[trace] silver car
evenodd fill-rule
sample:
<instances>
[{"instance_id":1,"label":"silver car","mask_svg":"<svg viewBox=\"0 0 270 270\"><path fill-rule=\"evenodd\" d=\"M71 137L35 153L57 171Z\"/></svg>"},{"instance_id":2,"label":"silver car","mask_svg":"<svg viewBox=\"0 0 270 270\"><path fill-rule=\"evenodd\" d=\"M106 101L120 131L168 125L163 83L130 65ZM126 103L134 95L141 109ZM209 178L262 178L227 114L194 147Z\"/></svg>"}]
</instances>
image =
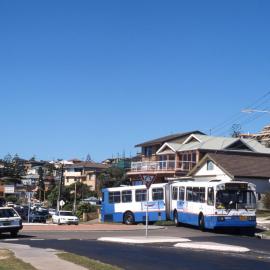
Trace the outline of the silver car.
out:
<instances>
[{"instance_id":1,"label":"silver car","mask_svg":"<svg viewBox=\"0 0 270 270\"><path fill-rule=\"evenodd\" d=\"M22 220L20 216L13 208L9 207L0 207L0 233L4 232L8 232L12 235L10 236L17 236L18 232L23 228L22 224Z\"/></svg>"}]
</instances>

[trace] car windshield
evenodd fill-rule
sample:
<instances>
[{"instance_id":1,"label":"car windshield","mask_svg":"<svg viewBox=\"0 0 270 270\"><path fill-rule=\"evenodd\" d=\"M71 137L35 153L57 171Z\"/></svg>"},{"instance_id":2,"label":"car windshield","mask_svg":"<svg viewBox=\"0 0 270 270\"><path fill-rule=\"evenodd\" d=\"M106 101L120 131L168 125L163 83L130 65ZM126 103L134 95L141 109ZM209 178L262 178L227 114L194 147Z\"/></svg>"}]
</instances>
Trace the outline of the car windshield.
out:
<instances>
[{"instance_id":1,"label":"car windshield","mask_svg":"<svg viewBox=\"0 0 270 270\"><path fill-rule=\"evenodd\" d=\"M58 213L62 216L73 216L73 213L71 212L65 211L67 212L60 212Z\"/></svg>"},{"instance_id":2,"label":"car windshield","mask_svg":"<svg viewBox=\"0 0 270 270\"><path fill-rule=\"evenodd\" d=\"M256 201L255 196L253 191L243 190L219 190L216 195L216 208L234 209L245 208L250 208L254 209L256 206Z\"/></svg>"},{"instance_id":3,"label":"car windshield","mask_svg":"<svg viewBox=\"0 0 270 270\"><path fill-rule=\"evenodd\" d=\"M18 217L17 213L12 209L0 209L0 218L16 217Z\"/></svg>"}]
</instances>

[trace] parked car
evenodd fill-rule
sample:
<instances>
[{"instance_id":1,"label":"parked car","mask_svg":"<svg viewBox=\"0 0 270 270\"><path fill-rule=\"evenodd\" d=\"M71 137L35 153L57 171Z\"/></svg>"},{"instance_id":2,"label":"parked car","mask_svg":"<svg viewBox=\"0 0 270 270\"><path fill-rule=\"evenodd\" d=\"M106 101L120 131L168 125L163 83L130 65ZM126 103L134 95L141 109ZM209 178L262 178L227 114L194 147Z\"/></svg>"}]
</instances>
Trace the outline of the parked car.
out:
<instances>
[{"instance_id":1,"label":"parked car","mask_svg":"<svg viewBox=\"0 0 270 270\"><path fill-rule=\"evenodd\" d=\"M17 205L13 207L20 216L22 219L23 220L27 220L28 214L28 208L26 208L23 206Z\"/></svg>"},{"instance_id":2,"label":"parked car","mask_svg":"<svg viewBox=\"0 0 270 270\"><path fill-rule=\"evenodd\" d=\"M95 197L88 197L90 198L86 198L81 201L81 204L86 203L88 203L92 205L99 205L100 203L99 199Z\"/></svg>"},{"instance_id":3,"label":"parked car","mask_svg":"<svg viewBox=\"0 0 270 270\"><path fill-rule=\"evenodd\" d=\"M4 232L8 232L12 235L10 236L17 236L18 232L23 228L22 224L22 220L18 213L13 208L9 207L0 207L0 233Z\"/></svg>"},{"instance_id":4,"label":"parked car","mask_svg":"<svg viewBox=\"0 0 270 270\"><path fill-rule=\"evenodd\" d=\"M77 216L76 216L70 211L60 211L53 215L52 218L52 223L60 225L61 224L69 224L67 225L73 224L77 225L79 224L79 220Z\"/></svg>"},{"instance_id":5,"label":"parked car","mask_svg":"<svg viewBox=\"0 0 270 270\"><path fill-rule=\"evenodd\" d=\"M53 208L49 208L48 211L50 216L51 216L55 215L57 211L55 211L57 210Z\"/></svg>"},{"instance_id":6,"label":"parked car","mask_svg":"<svg viewBox=\"0 0 270 270\"><path fill-rule=\"evenodd\" d=\"M42 223L46 223L47 215L47 213L45 212L36 211L32 211L29 216L29 222L36 223L34 222Z\"/></svg>"}]
</instances>

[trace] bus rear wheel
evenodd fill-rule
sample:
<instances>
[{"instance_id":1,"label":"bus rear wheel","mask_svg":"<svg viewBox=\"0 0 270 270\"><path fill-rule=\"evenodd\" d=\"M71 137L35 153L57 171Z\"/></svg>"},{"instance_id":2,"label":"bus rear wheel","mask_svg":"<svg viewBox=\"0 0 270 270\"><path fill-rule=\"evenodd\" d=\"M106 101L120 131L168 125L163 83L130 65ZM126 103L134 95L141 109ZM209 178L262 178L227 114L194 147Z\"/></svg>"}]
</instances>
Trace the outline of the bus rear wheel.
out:
<instances>
[{"instance_id":1,"label":"bus rear wheel","mask_svg":"<svg viewBox=\"0 0 270 270\"><path fill-rule=\"evenodd\" d=\"M178 218L178 212L176 211L174 211L174 222L177 228L178 226L179 228L180 224Z\"/></svg>"},{"instance_id":2,"label":"bus rear wheel","mask_svg":"<svg viewBox=\"0 0 270 270\"><path fill-rule=\"evenodd\" d=\"M204 215L201 213L199 216L199 220L198 224L201 231L205 231L205 226Z\"/></svg>"},{"instance_id":3,"label":"bus rear wheel","mask_svg":"<svg viewBox=\"0 0 270 270\"><path fill-rule=\"evenodd\" d=\"M132 212L126 212L124 215L124 220L123 220L126 225L130 225L134 224L135 220L134 216Z\"/></svg>"}]
</instances>

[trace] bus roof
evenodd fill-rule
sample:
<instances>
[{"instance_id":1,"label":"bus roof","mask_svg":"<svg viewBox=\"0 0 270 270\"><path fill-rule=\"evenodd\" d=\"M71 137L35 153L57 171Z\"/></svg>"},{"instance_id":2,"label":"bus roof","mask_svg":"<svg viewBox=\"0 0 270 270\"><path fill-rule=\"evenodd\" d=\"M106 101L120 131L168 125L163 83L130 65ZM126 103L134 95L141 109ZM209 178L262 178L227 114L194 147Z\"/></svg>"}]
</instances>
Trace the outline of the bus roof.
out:
<instances>
[{"instance_id":1,"label":"bus roof","mask_svg":"<svg viewBox=\"0 0 270 270\"><path fill-rule=\"evenodd\" d=\"M122 186L118 187L106 188L102 189L102 191L114 191L131 190L142 189L146 189L146 186L144 185L138 185L134 186ZM151 186L152 188L159 187L163 187L168 183L160 183L158 184L152 184Z\"/></svg>"},{"instance_id":2,"label":"bus roof","mask_svg":"<svg viewBox=\"0 0 270 270\"><path fill-rule=\"evenodd\" d=\"M239 184L244 183L248 184L249 187L254 186L255 188L255 185L251 183L247 182L239 181L232 181L216 180L213 180L209 181L197 181L199 182L193 181L189 181L175 182L171 185L174 186L184 186L201 187L215 187L224 184L228 183L232 183Z\"/></svg>"}]
</instances>

